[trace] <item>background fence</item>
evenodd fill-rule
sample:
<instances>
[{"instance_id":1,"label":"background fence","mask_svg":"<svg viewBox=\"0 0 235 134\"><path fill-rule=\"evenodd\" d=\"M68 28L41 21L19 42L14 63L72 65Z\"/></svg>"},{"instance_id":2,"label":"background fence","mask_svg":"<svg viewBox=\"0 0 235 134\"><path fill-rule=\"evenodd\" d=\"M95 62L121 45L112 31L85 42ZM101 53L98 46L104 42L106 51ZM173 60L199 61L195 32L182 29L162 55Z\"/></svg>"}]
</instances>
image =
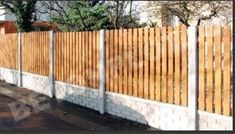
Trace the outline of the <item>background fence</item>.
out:
<instances>
[{"instance_id":1,"label":"background fence","mask_svg":"<svg viewBox=\"0 0 235 134\"><path fill-rule=\"evenodd\" d=\"M180 105L187 106L188 98L188 45L187 28L183 26L174 27L127 29L106 30L106 90L112 92L158 101ZM199 93L198 98L199 106L199 110L230 116L232 115L232 72L231 68L232 58L231 53L232 49L231 26L202 26L198 28L199 30L198 42L199 51L198 55L199 61L199 83L198 87ZM100 52L99 47L100 35L100 31L86 31L82 32L78 32L54 33L55 55L54 72L55 80L98 89L99 85L99 66ZM46 76L49 76L49 32L35 32L31 33L22 33L22 45L23 71ZM8 68L17 69L17 34L0 35L0 66Z\"/></svg>"},{"instance_id":2,"label":"background fence","mask_svg":"<svg viewBox=\"0 0 235 134\"><path fill-rule=\"evenodd\" d=\"M10 34L6 35L0 35L0 63L1 67L4 67L12 69L17 69L18 59L18 38L17 34Z\"/></svg>"}]
</instances>

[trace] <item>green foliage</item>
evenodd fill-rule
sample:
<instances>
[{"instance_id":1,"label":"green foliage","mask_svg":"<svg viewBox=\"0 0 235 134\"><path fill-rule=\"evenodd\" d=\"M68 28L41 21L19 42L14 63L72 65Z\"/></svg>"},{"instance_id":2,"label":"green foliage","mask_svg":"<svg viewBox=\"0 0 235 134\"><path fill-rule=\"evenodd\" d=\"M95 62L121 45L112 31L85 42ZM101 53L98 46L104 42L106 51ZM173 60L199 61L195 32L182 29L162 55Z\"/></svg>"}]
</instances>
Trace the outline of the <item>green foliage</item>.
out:
<instances>
[{"instance_id":1,"label":"green foliage","mask_svg":"<svg viewBox=\"0 0 235 134\"><path fill-rule=\"evenodd\" d=\"M108 28L112 25L111 24L108 19L108 14L106 11L108 10L108 6L101 3L96 2L84 1L73 1L69 6L65 8L65 10L64 17L61 17L61 16L57 14L51 17L51 22L54 22L58 24L59 28L63 31L75 31L92 30L96 30Z\"/></svg>"}]
</instances>

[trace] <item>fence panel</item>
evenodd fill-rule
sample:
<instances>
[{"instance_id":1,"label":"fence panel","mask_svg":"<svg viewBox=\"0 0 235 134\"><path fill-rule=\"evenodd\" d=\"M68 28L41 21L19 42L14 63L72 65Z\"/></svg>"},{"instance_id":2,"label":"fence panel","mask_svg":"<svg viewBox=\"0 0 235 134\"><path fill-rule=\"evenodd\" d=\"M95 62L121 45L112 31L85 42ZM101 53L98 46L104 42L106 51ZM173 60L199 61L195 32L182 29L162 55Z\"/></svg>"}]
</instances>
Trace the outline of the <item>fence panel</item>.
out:
<instances>
[{"instance_id":1,"label":"fence panel","mask_svg":"<svg viewBox=\"0 0 235 134\"><path fill-rule=\"evenodd\" d=\"M98 66L99 56L99 32L97 31L88 31L84 32L75 32L55 33L55 80L66 82L77 85L90 87L93 88L98 88L99 74Z\"/></svg>"},{"instance_id":2,"label":"fence panel","mask_svg":"<svg viewBox=\"0 0 235 134\"><path fill-rule=\"evenodd\" d=\"M188 51L187 28L183 26L176 27L126 29L106 30L106 90L112 92L168 103L187 106L188 98L188 78L188 59L187 55ZM198 29L199 34L198 39L199 57L199 86L198 84L199 92L198 98L199 106L199 110L230 116L232 115L232 71L231 67L232 61L232 47L231 26L200 26ZM55 80L61 81L69 83L98 89L99 85L99 31L85 31L83 32L73 32L55 33L54 41L55 43ZM49 32L34 32L30 33L22 33L22 58L23 72L27 72L45 76L49 76ZM8 34L6 35L0 35L0 66L12 69L17 69L18 43L17 34Z\"/></svg>"},{"instance_id":3,"label":"fence panel","mask_svg":"<svg viewBox=\"0 0 235 134\"><path fill-rule=\"evenodd\" d=\"M224 27L218 26L200 26L199 29L199 99L198 97L199 105L199 110L230 116L232 115L232 85L231 81L232 77L231 64L232 60L231 55L232 50L231 31L231 26L225 26Z\"/></svg>"},{"instance_id":4,"label":"fence panel","mask_svg":"<svg viewBox=\"0 0 235 134\"><path fill-rule=\"evenodd\" d=\"M22 33L22 71L41 75L45 76L49 76L49 32L32 32L30 33Z\"/></svg>"},{"instance_id":5,"label":"fence panel","mask_svg":"<svg viewBox=\"0 0 235 134\"><path fill-rule=\"evenodd\" d=\"M3 67L11 69L17 69L18 59L18 35L16 34L8 34L4 35L0 35L0 58L1 56L0 62L0 66Z\"/></svg>"},{"instance_id":6,"label":"fence panel","mask_svg":"<svg viewBox=\"0 0 235 134\"><path fill-rule=\"evenodd\" d=\"M106 83L108 91L139 97L147 99L155 100L167 103L171 103L179 105L187 105L188 98L187 97L187 31L186 27L181 26L179 27L148 28L132 29L106 30L106 52L107 56L106 61L107 76Z\"/></svg>"}]
</instances>

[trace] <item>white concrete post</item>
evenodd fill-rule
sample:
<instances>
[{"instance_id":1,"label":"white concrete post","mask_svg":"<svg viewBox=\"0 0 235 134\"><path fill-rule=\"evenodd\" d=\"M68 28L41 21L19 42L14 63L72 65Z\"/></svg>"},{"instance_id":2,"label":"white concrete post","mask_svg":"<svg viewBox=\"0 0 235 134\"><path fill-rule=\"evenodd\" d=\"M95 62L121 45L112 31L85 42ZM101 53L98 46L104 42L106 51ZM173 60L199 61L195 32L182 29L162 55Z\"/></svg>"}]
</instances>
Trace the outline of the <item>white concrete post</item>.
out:
<instances>
[{"instance_id":1,"label":"white concrete post","mask_svg":"<svg viewBox=\"0 0 235 134\"><path fill-rule=\"evenodd\" d=\"M53 95L50 97L55 97L55 93L54 78L54 33L55 32L51 31L48 33L50 34L49 47L49 77L51 85L50 85L52 93L51 95Z\"/></svg>"},{"instance_id":2,"label":"white concrete post","mask_svg":"<svg viewBox=\"0 0 235 134\"><path fill-rule=\"evenodd\" d=\"M22 87L22 44L21 40L22 38L21 37L22 35L19 31L18 36L18 86L21 87Z\"/></svg>"},{"instance_id":3,"label":"white concrete post","mask_svg":"<svg viewBox=\"0 0 235 134\"><path fill-rule=\"evenodd\" d=\"M192 130L196 130L198 129L198 125L197 108L197 100L198 82L198 56L197 37L197 27L193 26L189 26L191 27L188 27L188 64L188 102L189 114L189 118L188 129Z\"/></svg>"},{"instance_id":4,"label":"white concrete post","mask_svg":"<svg viewBox=\"0 0 235 134\"><path fill-rule=\"evenodd\" d=\"M105 49L105 30L100 30L100 38L99 36L100 40L100 61L99 65L100 73L99 90L99 101L100 99L99 104L100 102L99 108L99 112L102 114L104 114L105 110L105 98L106 100L105 91L105 85L106 77L105 62L105 52L106 54Z\"/></svg>"}]
</instances>

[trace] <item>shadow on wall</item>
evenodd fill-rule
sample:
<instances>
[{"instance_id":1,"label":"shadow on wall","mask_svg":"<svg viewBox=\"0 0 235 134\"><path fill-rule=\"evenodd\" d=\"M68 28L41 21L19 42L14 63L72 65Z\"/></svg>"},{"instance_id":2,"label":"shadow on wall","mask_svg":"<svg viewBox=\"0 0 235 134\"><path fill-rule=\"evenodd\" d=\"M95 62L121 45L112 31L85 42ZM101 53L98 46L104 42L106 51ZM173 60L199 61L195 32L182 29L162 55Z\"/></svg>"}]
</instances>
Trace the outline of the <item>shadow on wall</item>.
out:
<instances>
[{"instance_id":1,"label":"shadow on wall","mask_svg":"<svg viewBox=\"0 0 235 134\"><path fill-rule=\"evenodd\" d=\"M158 107L149 107L147 103L145 102L137 101L124 97L120 97L120 95L115 93L107 93L106 96L106 108L105 113L109 113L109 114L129 120L143 124L156 127L154 126L157 126L153 124L156 120L161 121L155 116L158 109ZM96 89L92 89L85 87L76 86L59 82L58 84L56 81L55 85L56 91L56 98L74 103L94 110L99 111L99 101L98 90ZM41 92L41 90L49 90L51 89L47 87L50 87L49 83L45 83L41 84L42 83L37 81L42 81L42 79L32 80L31 78L24 81L32 84L34 84L30 86L31 90L33 90L37 92ZM1 69L1 73L0 75L1 79L3 78L8 82L10 78L14 82L12 83L17 84L18 81L17 76L17 71L5 71ZM47 95L51 91L45 91ZM47 84L45 85L43 87L43 84ZM43 88L44 89L39 89L39 88Z\"/></svg>"},{"instance_id":2,"label":"shadow on wall","mask_svg":"<svg viewBox=\"0 0 235 134\"><path fill-rule=\"evenodd\" d=\"M109 99L110 102L107 102L106 107L105 114L107 114L107 113L117 117L120 117L129 121L133 123L138 124L140 123L145 125L149 125L147 120L143 114L142 113L143 111L148 113L150 118L153 114L151 116L151 112L153 112L153 110L145 109L143 109L139 111L135 109L133 109L125 105L121 104L119 103L121 102L114 100L116 99ZM69 101L67 102L69 102L77 104L77 105L86 107L92 109L96 111L99 111L99 106L98 104L99 102L97 98L92 92L86 91L79 94L80 93L73 93L75 92L67 93L61 98L58 99ZM120 128L122 128L124 124L120 123L122 124L117 124L115 125L120 125ZM87 98L83 96L88 96ZM93 99L96 98L97 100ZM118 129L118 126L114 126L117 127ZM97 120L97 119L98 118L94 119ZM77 90L79 90L78 88ZM69 90L68 92L70 92ZM129 125L131 125L130 123ZM89 98L91 99L88 99Z\"/></svg>"},{"instance_id":3,"label":"shadow on wall","mask_svg":"<svg viewBox=\"0 0 235 134\"><path fill-rule=\"evenodd\" d=\"M0 68L0 80L2 80L15 85L18 85L18 77L19 75L17 71L13 70L10 70L9 68L9 71L3 71L8 69L5 69Z\"/></svg>"},{"instance_id":4,"label":"shadow on wall","mask_svg":"<svg viewBox=\"0 0 235 134\"><path fill-rule=\"evenodd\" d=\"M155 121L155 108L151 107L148 107L148 104L144 102L138 102L127 100L127 99L116 96L110 95L108 92L106 99L106 108L105 113L108 113L112 115L136 122L147 125L152 126ZM56 91L56 95L58 99L65 100L82 106L87 107L94 110L99 111L99 99L97 89L87 89L86 87L72 88L66 84L61 84L60 82L60 86L55 86L59 89L57 90Z\"/></svg>"}]
</instances>

